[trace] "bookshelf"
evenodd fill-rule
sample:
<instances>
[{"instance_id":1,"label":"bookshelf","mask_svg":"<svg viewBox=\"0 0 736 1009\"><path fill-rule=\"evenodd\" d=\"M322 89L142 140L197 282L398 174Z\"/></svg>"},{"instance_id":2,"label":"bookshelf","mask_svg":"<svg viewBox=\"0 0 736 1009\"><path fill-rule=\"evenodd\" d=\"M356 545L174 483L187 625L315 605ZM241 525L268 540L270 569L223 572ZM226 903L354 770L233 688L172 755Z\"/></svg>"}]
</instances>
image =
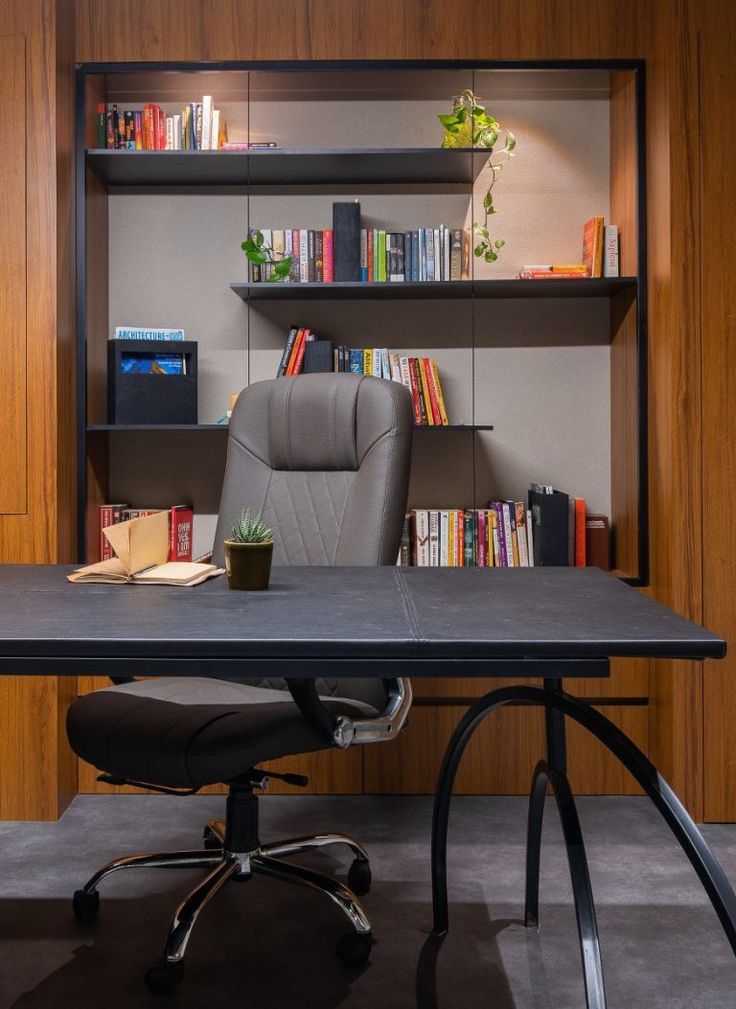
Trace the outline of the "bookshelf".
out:
<instances>
[{"instance_id":1,"label":"bookshelf","mask_svg":"<svg viewBox=\"0 0 736 1009\"><path fill-rule=\"evenodd\" d=\"M98 502L139 496L160 503L189 496L201 518L198 551L213 528L224 455L226 426L213 423L225 410L229 393L273 374L292 317L337 343L380 347L437 359L452 422L448 428L417 428L409 505L441 507L484 504L489 497L517 497L531 479L556 484L612 517L617 574L638 585L647 582L646 228L644 211L643 66L638 61L552 62L422 62L377 63L89 64L78 69L77 136L79 374L78 451L79 543L96 542L93 518ZM463 226L475 218L486 171L487 152L440 149L442 133L436 117L465 86L473 89L519 140L518 156L496 186L496 232L508 241L497 265L474 262L472 280L414 283L253 284L238 245L252 227L330 227L332 200L359 199L367 227ZM200 346L200 424L125 426L106 424L106 339L113 325L181 325ZM150 100L171 107L212 93L235 139L275 139L280 149L252 151L129 151L96 149L95 103L116 101L126 109ZM578 259L583 220L600 212L620 226L622 277L542 283L514 279L520 263Z\"/></svg>"}]
</instances>

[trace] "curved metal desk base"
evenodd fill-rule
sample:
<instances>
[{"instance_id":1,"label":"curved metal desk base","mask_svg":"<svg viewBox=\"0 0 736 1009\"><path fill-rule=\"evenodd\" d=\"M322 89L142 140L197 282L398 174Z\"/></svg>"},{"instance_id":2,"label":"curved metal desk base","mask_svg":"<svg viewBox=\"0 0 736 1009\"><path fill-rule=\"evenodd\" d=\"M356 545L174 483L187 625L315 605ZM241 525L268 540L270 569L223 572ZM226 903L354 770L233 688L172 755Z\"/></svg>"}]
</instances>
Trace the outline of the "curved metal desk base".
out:
<instances>
[{"instance_id":1,"label":"curved metal desk base","mask_svg":"<svg viewBox=\"0 0 736 1009\"><path fill-rule=\"evenodd\" d=\"M514 686L496 689L478 700L460 721L448 746L439 776L435 797L432 830L432 883L435 933L445 933L449 927L446 860L450 802L457 769L465 749L475 730L492 710L510 704L542 705L546 712L547 760L539 763L534 772L530 795L528 824L525 919L528 926L537 926L541 835L547 782L552 787L561 819L575 901L588 1009L605 1009L606 1003L596 919L586 856L576 807L566 774L565 717L572 718L602 742L630 772L655 805L692 864L716 912L734 953L736 954L736 895L713 852L675 793L642 751L612 722L587 703L562 691L560 679L545 679L543 688L528 686Z\"/></svg>"}]
</instances>

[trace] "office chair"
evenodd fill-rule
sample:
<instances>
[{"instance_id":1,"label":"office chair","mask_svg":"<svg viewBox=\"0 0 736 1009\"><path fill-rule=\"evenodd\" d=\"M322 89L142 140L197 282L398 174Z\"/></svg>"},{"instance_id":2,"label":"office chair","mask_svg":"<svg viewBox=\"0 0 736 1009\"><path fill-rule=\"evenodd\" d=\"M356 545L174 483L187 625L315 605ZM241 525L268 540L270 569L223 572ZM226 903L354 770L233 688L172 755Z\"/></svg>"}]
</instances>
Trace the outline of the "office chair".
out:
<instances>
[{"instance_id":1,"label":"office chair","mask_svg":"<svg viewBox=\"0 0 736 1009\"><path fill-rule=\"evenodd\" d=\"M134 784L165 793L190 794L209 784L228 784L225 819L205 826L203 850L144 854L117 859L102 867L73 898L74 914L80 919L93 920L99 907L98 884L113 871L137 867L207 868L211 870L183 901L173 915L162 958L147 971L146 982L155 993L169 992L181 979L184 953L199 912L226 882L259 873L321 890L343 911L353 929L338 942L337 954L350 968L364 966L371 952L371 926L359 897L369 891L371 875L367 852L356 840L336 833L263 844L258 834L258 801L254 790L265 787L268 777L284 778L294 784L307 784L303 777L259 770L259 762L323 749L390 740L402 729L411 703L411 688L404 679L355 679L283 680L164 677L120 683L77 699L68 711L67 732L75 753L103 772L100 781ZM384 565L396 562L406 504L412 430L411 400L407 390L398 383L348 374L312 374L257 383L242 391L230 421L226 468L212 561L223 562L223 542L244 506L259 509L274 532L275 565ZM335 843L347 846L353 857L346 884L286 860L290 857Z\"/></svg>"}]
</instances>

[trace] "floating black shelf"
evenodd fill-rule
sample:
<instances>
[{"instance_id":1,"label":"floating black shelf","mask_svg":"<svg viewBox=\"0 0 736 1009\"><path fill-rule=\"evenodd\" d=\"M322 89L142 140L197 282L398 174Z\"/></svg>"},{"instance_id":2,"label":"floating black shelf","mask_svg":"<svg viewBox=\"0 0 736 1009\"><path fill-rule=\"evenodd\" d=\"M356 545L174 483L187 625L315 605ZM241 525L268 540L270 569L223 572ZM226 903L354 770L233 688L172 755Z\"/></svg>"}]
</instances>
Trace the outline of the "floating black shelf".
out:
<instances>
[{"instance_id":1,"label":"floating black shelf","mask_svg":"<svg viewBox=\"0 0 736 1009\"><path fill-rule=\"evenodd\" d=\"M86 427L87 433L104 432L204 432L222 431L228 432L228 424L93 424Z\"/></svg>"},{"instance_id":2,"label":"floating black shelf","mask_svg":"<svg viewBox=\"0 0 736 1009\"><path fill-rule=\"evenodd\" d=\"M113 432L159 432L163 433L196 431L203 432L226 432L230 429L228 424L203 424L193 425L183 424L161 425L109 424L87 425L87 433L104 432L108 433ZM451 424L442 426L422 425L414 428L415 430L430 431L493 431L493 425L481 425Z\"/></svg>"},{"instance_id":3,"label":"floating black shelf","mask_svg":"<svg viewBox=\"0 0 736 1009\"><path fill-rule=\"evenodd\" d=\"M244 300L331 300L416 299L505 298L535 298L608 297L624 290L635 291L637 283L636 277L617 278L593 278L544 281L509 279L464 281L370 283L350 282L323 283L239 282L230 284L231 289Z\"/></svg>"},{"instance_id":4,"label":"floating black shelf","mask_svg":"<svg viewBox=\"0 0 736 1009\"><path fill-rule=\"evenodd\" d=\"M437 148L371 149L347 149L228 151L141 151L91 149L86 152L86 163L107 185L124 187L217 186L334 184L471 184L479 174L491 152L486 150L445 149Z\"/></svg>"}]
</instances>

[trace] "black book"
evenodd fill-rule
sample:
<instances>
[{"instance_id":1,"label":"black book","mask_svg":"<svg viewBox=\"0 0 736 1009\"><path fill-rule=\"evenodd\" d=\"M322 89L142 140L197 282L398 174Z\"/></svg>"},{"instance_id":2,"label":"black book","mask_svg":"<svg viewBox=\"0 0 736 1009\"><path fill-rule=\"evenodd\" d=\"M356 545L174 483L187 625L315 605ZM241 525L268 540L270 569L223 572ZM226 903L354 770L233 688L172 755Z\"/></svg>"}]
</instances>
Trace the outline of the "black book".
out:
<instances>
[{"instance_id":1,"label":"black book","mask_svg":"<svg viewBox=\"0 0 736 1009\"><path fill-rule=\"evenodd\" d=\"M308 282L315 282L316 277L315 264L315 231L310 229L308 233Z\"/></svg>"},{"instance_id":2,"label":"black book","mask_svg":"<svg viewBox=\"0 0 736 1009\"><path fill-rule=\"evenodd\" d=\"M543 493L530 489L528 497L529 507L532 513L534 556L534 566L569 566L569 498L567 494L555 490L551 494Z\"/></svg>"},{"instance_id":3,"label":"black book","mask_svg":"<svg viewBox=\"0 0 736 1009\"><path fill-rule=\"evenodd\" d=\"M302 374L332 372L334 369L334 362L333 345L332 341L326 340L315 340L306 342Z\"/></svg>"},{"instance_id":4,"label":"black book","mask_svg":"<svg viewBox=\"0 0 736 1009\"><path fill-rule=\"evenodd\" d=\"M335 282L358 282L360 278L360 204L358 200L350 203L333 203L333 269Z\"/></svg>"}]
</instances>

